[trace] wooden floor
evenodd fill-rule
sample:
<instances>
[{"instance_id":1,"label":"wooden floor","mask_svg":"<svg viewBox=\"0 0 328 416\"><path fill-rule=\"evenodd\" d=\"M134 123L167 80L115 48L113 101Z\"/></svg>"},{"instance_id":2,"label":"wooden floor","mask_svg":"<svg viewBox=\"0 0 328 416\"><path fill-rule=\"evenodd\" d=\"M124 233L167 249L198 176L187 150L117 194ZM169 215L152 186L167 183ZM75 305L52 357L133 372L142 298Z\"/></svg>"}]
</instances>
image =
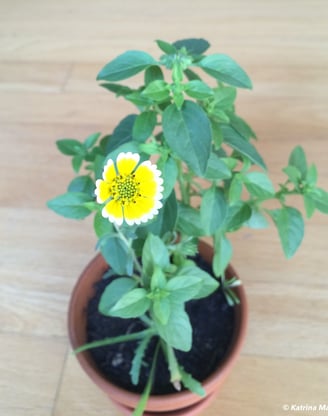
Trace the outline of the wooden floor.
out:
<instances>
[{"instance_id":1,"label":"wooden floor","mask_svg":"<svg viewBox=\"0 0 328 416\"><path fill-rule=\"evenodd\" d=\"M122 101L118 104L109 93L97 86L95 75L105 63L127 49L141 49L159 55L153 40L158 38L171 41L187 37L204 37L212 43L211 51L229 54L245 68L253 80L255 90L239 94L238 111L252 124L260 139L259 146L276 181L281 180L280 169L286 164L288 151L299 142L306 150L310 161L316 161L320 175L320 185L328 188L328 5L327 0L233 0L229 1L153 0L56 0L0 0L0 230L1 235L0 352L0 414L6 416L119 416L118 412L82 372L70 351L66 333L66 313L70 292L82 268L94 254L95 241L90 221L79 223L57 217L44 206L47 200L64 191L72 175L68 160L58 154L54 143L57 138L83 138L95 131L109 132L131 107ZM235 250L233 261L243 280L249 296L250 320L247 342L237 365L216 400L204 414L208 416L259 416L325 413L293 410L293 405L303 406L328 404L328 218L318 213L308 225L304 244L294 259L287 261L282 255L275 229L257 232L247 229L234 236Z\"/></svg>"}]
</instances>

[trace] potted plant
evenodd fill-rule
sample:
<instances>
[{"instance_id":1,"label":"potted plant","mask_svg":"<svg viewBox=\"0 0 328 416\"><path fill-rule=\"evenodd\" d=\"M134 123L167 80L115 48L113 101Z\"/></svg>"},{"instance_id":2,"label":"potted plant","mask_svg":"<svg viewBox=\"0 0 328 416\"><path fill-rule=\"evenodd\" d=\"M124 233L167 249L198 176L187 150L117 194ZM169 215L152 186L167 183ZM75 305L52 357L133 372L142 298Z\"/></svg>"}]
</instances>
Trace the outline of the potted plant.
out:
<instances>
[{"instance_id":1,"label":"potted plant","mask_svg":"<svg viewBox=\"0 0 328 416\"><path fill-rule=\"evenodd\" d=\"M302 241L304 230L303 216L298 209L290 205L288 197L296 194L303 198L306 216L310 218L316 209L328 214L328 193L317 186L317 170L314 164L308 165L303 149L298 145L291 153L284 171L286 179L276 190L268 175L264 160L254 145L255 134L251 128L235 111L236 88L252 88L248 74L226 54L205 54L210 46L205 39L185 39L172 43L156 41L163 54L159 60L142 51L130 50L110 61L99 73L97 79L103 87L135 105L139 111L123 118L110 135L92 134L84 140L64 139L57 141L58 150L72 158L72 166L77 176L70 182L67 192L49 201L48 206L57 213L69 218L82 219L94 212L94 229L99 240L97 246L100 253L83 272L72 295L69 316L70 339L82 366L104 391L128 414L141 415L145 411L171 412L177 407L176 415L194 415L210 400L238 355L245 333L247 312L245 294L237 274L229 264L233 251L228 235L244 226L257 229L267 227L269 219L276 225L285 256L291 258ZM141 87L133 88L119 82L138 74L144 74ZM202 241L205 236L212 241L211 247ZM277 208L270 208L273 200Z\"/></svg>"}]
</instances>

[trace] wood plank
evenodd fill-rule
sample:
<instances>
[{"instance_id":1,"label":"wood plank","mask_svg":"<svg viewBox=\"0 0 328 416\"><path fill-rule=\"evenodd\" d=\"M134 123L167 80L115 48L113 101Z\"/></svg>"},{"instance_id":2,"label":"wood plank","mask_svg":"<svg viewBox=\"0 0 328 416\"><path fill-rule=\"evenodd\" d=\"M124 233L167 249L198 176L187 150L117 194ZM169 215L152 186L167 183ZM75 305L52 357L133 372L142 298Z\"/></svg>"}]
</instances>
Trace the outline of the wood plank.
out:
<instances>
[{"instance_id":1,"label":"wood plank","mask_svg":"<svg viewBox=\"0 0 328 416\"><path fill-rule=\"evenodd\" d=\"M297 360L273 359L242 356L227 381L219 395L209 409L205 411L206 416L215 416L219 414L233 416L239 416L241 412L245 415L260 416L264 415L273 416L297 413L290 409L295 405L316 405L325 404L327 399L326 388L328 382L325 361L317 360ZM284 410L284 405L288 406L290 410ZM321 414L319 411L314 413Z\"/></svg>"},{"instance_id":2,"label":"wood plank","mask_svg":"<svg viewBox=\"0 0 328 416\"><path fill-rule=\"evenodd\" d=\"M67 344L65 340L56 338L42 338L0 333L0 350L1 360L0 365L1 379L0 411L2 415L19 416L51 416L56 397L57 386L60 380L67 349Z\"/></svg>"},{"instance_id":3,"label":"wood plank","mask_svg":"<svg viewBox=\"0 0 328 416\"><path fill-rule=\"evenodd\" d=\"M171 41L185 37L203 37L212 41L209 53L220 52L232 56L252 76L254 91L240 91L237 110L251 125L259 136L258 148L263 154L275 183L285 180L281 170L286 164L289 151L299 143L306 149L309 162L317 162L322 187L328 188L328 106L327 102L328 38L328 3L324 0L275 1L249 0L232 0L226 3L208 0L191 5L189 0L154 2L150 0L116 2L104 0L60 0L55 2L2 0L0 19L0 170L0 322L1 352L0 414L14 416L119 415L107 399L85 376L72 355L66 361L66 314L69 295L79 273L94 253L95 241L91 218L84 222L74 222L60 218L46 208L46 200L65 191L68 182L74 177L69 159L61 156L54 145L57 139L67 137L83 139L95 131L110 132L125 115L136 111L133 106L120 100L98 86L94 78L104 64L127 49L142 49L158 57L161 53L153 41L158 38ZM287 261L283 257L276 230L257 231L245 229L230 237L234 244L233 263L245 284L249 299L250 319L248 335L242 356L219 396L204 414L209 416L242 414L246 416L293 414L283 410L282 405L327 403L327 327L328 315L327 252L328 218L317 213L308 224L304 243L294 259ZM137 86L138 76L125 82ZM300 209L303 202L293 200Z\"/></svg>"},{"instance_id":4,"label":"wood plank","mask_svg":"<svg viewBox=\"0 0 328 416\"><path fill-rule=\"evenodd\" d=\"M89 378L84 372L78 363L77 359L73 354L69 354L65 368L62 381L54 410L53 416L65 416L68 414L71 416L79 416L85 414L89 416L98 416L103 413L109 416L120 416L120 414L109 399Z\"/></svg>"}]
</instances>

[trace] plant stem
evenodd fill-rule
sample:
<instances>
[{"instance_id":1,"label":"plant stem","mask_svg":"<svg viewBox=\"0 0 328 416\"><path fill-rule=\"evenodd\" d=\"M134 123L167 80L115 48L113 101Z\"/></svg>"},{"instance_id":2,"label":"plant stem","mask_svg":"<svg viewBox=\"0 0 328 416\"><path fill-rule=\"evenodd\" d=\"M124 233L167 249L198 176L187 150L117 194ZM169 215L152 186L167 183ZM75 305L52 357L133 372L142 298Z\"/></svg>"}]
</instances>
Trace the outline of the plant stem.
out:
<instances>
[{"instance_id":1,"label":"plant stem","mask_svg":"<svg viewBox=\"0 0 328 416\"><path fill-rule=\"evenodd\" d=\"M101 340L88 343L85 344L75 349L74 352L76 354L83 351L93 348L102 347L102 346L111 345L118 343L131 341L144 338L146 336L151 334L155 334L154 330L150 328L139 332L127 334L115 337L107 338Z\"/></svg>"},{"instance_id":2,"label":"plant stem","mask_svg":"<svg viewBox=\"0 0 328 416\"><path fill-rule=\"evenodd\" d=\"M150 395L154 380L156 364L157 364L158 354L159 353L160 341L158 341L153 358L149 376L146 386L142 394L138 404L133 413L132 416L142 416L146 407L148 399Z\"/></svg>"},{"instance_id":3,"label":"plant stem","mask_svg":"<svg viewBox=\"0 0 328 416\"><path fill-rule=\"evenodd\" d=\"M114 227L116 230L121 239L125 242L126 246L130 249L132 255L133 261L134 264L136 269L140 274L140 277L142 274L142 268L140 263L135 254L135 250L131 249L132 242L132 238L128 239L126 237L122 232L119 226L117 226L114 222Z\"/></svg>"}]
</instances>

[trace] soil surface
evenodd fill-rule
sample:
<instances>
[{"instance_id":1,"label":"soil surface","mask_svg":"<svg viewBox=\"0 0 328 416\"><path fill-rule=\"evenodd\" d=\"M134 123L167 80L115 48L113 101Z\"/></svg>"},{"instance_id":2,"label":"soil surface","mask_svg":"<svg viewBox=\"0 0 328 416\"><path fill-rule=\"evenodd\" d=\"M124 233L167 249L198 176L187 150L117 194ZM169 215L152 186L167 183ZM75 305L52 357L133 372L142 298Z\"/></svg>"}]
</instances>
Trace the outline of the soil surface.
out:
<instances>
[{"instance_id":1,"label":"soil surface","mask_svg":"<svg viewBox=\"0 0 328 416\"><path fill-rule=\"evenodd\" d=\"M210 374L223 359L231 343L234 323L234 313L233 308L229 307L220 288L206 299L193 300L186 303L186 310L189 316L193 329L193 346L189 352L176 351L177 358L180 365L196 379L201 382ZM136 387L131 383L129 373L131 364L138 341L117 344L110 346L95 348L90 351L99 369L109 380L122 387L131 391L142 392L148 379L152 357L157 342L154 337L147 350L143 362L139 383ZM115 277L111 277L99 281L96 285L96 295L90 300L87 310L87 326L88 342L138 331L144 329L144 324L138 319L126 319L107 317L98 312L98 305L100 297L105 288ZM157 365L154 385L151 394L167 394L175 391L172 387L166 361L162 353L160 352ZM198 256L194 258L199 266L211 274L210 266Z\"/></svg>"}]
</instances>

